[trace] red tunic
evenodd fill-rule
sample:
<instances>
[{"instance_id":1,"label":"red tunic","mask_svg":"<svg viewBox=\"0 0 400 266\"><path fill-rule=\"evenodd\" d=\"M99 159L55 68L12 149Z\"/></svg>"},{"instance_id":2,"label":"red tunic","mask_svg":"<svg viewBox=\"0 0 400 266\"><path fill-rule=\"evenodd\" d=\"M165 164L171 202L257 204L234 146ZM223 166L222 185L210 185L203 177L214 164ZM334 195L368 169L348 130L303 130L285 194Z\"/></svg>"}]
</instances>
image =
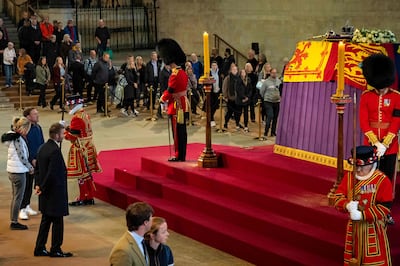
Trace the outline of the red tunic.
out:
<instances>
[{"instance_id":1,"label":"red tunic","mask_svg":"<svg viewBox=\"0 0 400 266\"><path fill-rule=\"evenodd\" d=\"M89 115L82 108L73 115L71 120L70 129L65 131L65 139L71 141L71 145L68 157L67 168L68 174L68 178L73 178L84 179L89 177L89 173L87 166L88 165L90 172L100 172L101 170L97 160L97 152L95 147L92 141L92 131L90 119ZM86 165L85 158L87 159L87 165Z\"/></svg>"},{"instance_id":2,"label":"red tunic","mask_svg":"<svg viewBox=\"0 0 400 266\"><path fill-rule=\"evenodd\" d=\"M363 265L391 265L390 249L386 231L386 224L385 219L391 210L381 204L392 202L392 186L390 180L380 171L376 170L371 177L363 181L357 181L355 188L356 197L361 207L362 217L361 221L354 222L349 219L347 226L347 230L345 240L344 265L348 265L349 261L352 257L352 247L353 239L352 234L353 230L351 226L355 225L355 234L354 238L355 252L354 257ZM352 180L353 176L352 172L345 173L345 175L335 194L335 208L342 212L347 213L346 205L352 197Z\"/></svg>"},{"instance_id":3,"label":"red tunic","mask_svg":"<svg viewBox=\"0 0 400 266\"><path fill-rule=\"evenodd\" d=\"M168 102L168 115L176 115L176 111L177 107L182 108L184 112L188 112L190 108L189 107L189 102L187 96L187 89L188 77L185 71L179 67L172 69L171 75L168 82L168 89L164 91L163 95L161 97L161 102Z\"/></svg>"},{"instance_id":4,"label":"red tunic","mask_svg":"<svg viewBox=\"0 0 400 266\"><path fill-rule=\"evenodd\" d=\"M395 117L393 114L396 109L400 111L400 93L390 88L386 94L381 96L376 89L364 91L361 97L360 104L360 126L365 135L365 145L373 144L378 140L388 148L385 154L397 154L398 150L398 145L397 134L400 128L400 117Z\"/></svg>"}]
</instances>

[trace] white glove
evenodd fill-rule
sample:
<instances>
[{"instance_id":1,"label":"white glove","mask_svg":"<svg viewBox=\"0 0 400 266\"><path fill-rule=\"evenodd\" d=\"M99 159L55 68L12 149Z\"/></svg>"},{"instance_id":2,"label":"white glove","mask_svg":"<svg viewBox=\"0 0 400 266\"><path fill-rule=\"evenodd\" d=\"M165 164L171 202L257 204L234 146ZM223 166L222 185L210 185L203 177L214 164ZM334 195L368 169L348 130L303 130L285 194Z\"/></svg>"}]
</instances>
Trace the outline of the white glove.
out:
<instances>
[{"instance_id":1,"label":"white glove","mask_svg":"<svg viewBox=\"0 0 400 266\"><path fill-rule=\"evenodd\" d=\"M66 127L66 121L64 120L60 120L59 123L60 124L65 127Z\"/></svg>"},{"instance_id":2,"label":"white glove","mask_svg":"<svg viewBox=\"0 0 400 266\"><path fill-rule=\"evenodd\" d=\"M346 205L346 209L350 212L357 210L358 208L359 201L351 201L347 204Z\"/></svg>"},{"instance_id":3,"label":"white glove","mask_svg":"<svg viewBox=\"0 0 400 266\"><path fill-rule=\"evenodd\" d=\"M383 156L385 153L387 149L381 142L377 142L372 145L376 146L377 150L376 155L379 157Z\"/></svg>"},{"instance_id":4,"label":"white glove","mask_svg":"<svg viewBox=\"0 0 400 266\"><path fill-rule=\"evenodd\" d=\"M362 215L361 211L357 210L354 210L350 212L350 216L351 220L356 221L358 221L362 219Z\"/></svg>"}]
</instances>

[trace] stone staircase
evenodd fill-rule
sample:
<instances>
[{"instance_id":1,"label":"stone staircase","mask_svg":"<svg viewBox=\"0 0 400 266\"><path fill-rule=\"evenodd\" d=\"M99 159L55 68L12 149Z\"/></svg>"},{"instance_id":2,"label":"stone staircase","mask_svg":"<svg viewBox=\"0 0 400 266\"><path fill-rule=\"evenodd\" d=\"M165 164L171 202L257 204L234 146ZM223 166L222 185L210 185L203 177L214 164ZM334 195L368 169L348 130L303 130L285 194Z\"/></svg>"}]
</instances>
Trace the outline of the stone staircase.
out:
<instances>
[{"instance_id":1,"label":"stone staircase","mask_svg":"<svg viewBox=\"0 0 400 266\"><path fill-rule=\"evenodd\" d=\"M31 106L37 106L38 99L39 95L38 94L38 90L35 90L32 95L27 95L25 87L25 83L21 85L22 92L21 95L21 104L20 102L19 85L16 81L18 80L18 76L14 74L13 81L13 85L7 89L5 86L5 80L4 76L0 76L0 110L9 109L14 109L25 108ZM54 94L54 90L51 86L46 92L46 101L49 102Z\"/></svg>"},{"instance_id":2,"label":"stone staircase","mask_svg":"<svg viewBox=\"0 0 400 266\"><path fill-rule=\"evenodd\" d=\"M18 34L16 25L12 22L11 18L6 15L7 14L1 13L0 15L3 20L4 23L3 24L4 26L7 30L9 38L9 41L12 41L16 50L16 53L19 46Z\"/></svg>"}]
</instances>

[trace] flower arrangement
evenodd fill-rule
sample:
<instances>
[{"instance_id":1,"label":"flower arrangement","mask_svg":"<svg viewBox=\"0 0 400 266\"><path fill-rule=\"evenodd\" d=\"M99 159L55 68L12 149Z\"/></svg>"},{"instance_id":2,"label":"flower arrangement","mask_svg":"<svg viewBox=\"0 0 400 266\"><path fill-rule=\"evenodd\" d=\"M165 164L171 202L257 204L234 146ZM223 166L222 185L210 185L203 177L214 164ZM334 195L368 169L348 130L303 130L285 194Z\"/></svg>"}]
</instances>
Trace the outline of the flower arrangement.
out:
<instances>
[{"instance_id":1,"label":"flower arrangement","mask_svg":"<svg viewBox=\"0 0 400 266\"><path fill-rule=\"evenodd\" d=\"M388 30L383 30L375 29L377 30L364 29L358 30L360 29L355 29L353 36L352 41L358 43L395 43L396 39L395 35L392 31Z\"/></svg>"}]
</instances>

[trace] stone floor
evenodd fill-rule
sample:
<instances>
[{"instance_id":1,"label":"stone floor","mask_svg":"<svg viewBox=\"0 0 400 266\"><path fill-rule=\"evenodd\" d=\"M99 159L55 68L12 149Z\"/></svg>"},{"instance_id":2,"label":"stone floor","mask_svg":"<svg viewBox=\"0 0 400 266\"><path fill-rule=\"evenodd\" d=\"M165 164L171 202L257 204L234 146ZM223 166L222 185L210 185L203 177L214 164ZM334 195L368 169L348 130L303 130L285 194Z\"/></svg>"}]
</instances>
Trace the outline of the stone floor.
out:
<instances>
[{"instance_id":1,"label":"stone floor","mask_svg":"<svg viewBox=\"0 0 400 266\"><path fill-rule=\"evenodd\" d=\"M69 216L65 218L65 232L63 249L74 253L75 257L64 259L38 258L33 256L33 250L38 228L40 221L40 216L34 217L24 223L30 227L28 231L10 231L9 226L9 212L11 188L6 171L7 149L3 145L0 151L0 265L108 265L108 255L113 245L126 229L124 218L124 211L101 201L96 200L96 205L87 207L71 207ZM91 114L94 138L98 151L160 145L168 145L167 119L161 119L156 121L146 120L149 116L148 111L142 111L137 118L129 118L120 116L119 110L111 108L111 117L96 115L94 106L88 106L87 110ZM172 249L175 257L175 265L251 265L244 261L176 233L172 231L168 242ZM274 137L264 141L257 140L259 126L255 123L250 124L250 133L238 132L234 129L234 122L231 120L229 131L224 133L217 133L213 129L212 138L214 143L241 146L270 145L274 143ZM205 143L205 120L197 116L194 119L194 125L188 127L188 142ZM56 111L39 108L41 124L47 140L49 125L61 119L61 114ZM12 118L21 114L18 110L0 111L0 133L6 132L9 128ZM69 180L68 184L70 201L78 194L76 181ZM64 156L68 153L69 142L65 141L62 146ZM37 210L37 196L32 196L32 206ZM70 118L69 114L64 114L67 122ZM217 124L219 124L219 112L217 112Z\"/></svg>"}]
</instances>

